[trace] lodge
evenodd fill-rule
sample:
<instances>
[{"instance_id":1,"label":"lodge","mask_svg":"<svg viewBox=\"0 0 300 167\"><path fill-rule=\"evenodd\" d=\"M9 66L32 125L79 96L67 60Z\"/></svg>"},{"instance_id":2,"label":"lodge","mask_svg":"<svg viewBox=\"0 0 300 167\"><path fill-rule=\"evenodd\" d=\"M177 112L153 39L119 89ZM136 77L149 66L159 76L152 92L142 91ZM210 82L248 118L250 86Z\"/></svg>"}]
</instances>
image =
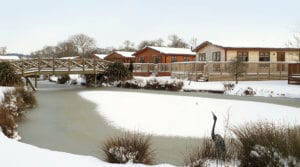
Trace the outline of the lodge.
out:
<instances>
[{"instance_id":1,"label":"lodge","mask_svg":"<svg viewBox=\"0 0 300 167\"><path fill-rule=\"evenodd\" d=\"M229 61L234 59L238 57L245 61L250 62L299 62L300 60L300 48L275 48L253 47L228 47L214 44L208 41L205 41L193 50L193 51L197 53L196 56L196 61L208 62L212 62Z\"/></svg>"},{"instance_id":2,"label":"lodge","mask_svg":"<svg viewBox=\"0 0 300 167\"><path fill-rule=\"evenodd\" d=\"M148 46L140 50L135 53L134 54L136 58L136 62L141 63L165 63L182 62L195 61L196 54L190 49L182 48L159 47L158 47Z\"/></svg>"},{"instance_id":3,"label":"lodge","mask_svg":"<svg viewBox=\"0 0 300 167\"><path fill-rule=\"evenodd\" d=\"M115 62L129 63L132 62L134 63L135 61L134 52L117 51L116 51L115 51L110 54L104 57L105 60Z\"/></svg>"}]
</instances>

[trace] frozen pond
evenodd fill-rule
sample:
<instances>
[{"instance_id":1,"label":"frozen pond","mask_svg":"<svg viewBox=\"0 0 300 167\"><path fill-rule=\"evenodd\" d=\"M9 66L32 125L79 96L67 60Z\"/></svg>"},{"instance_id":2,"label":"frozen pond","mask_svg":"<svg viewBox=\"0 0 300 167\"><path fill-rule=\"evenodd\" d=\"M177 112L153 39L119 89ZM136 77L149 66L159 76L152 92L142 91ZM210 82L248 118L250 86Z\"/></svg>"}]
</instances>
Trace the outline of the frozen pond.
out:
<instances>
[{"instance_id":1,"label":"frozen pond","mask_svg":"<svg viewBox=\"0 0 300 167\"><path fill-rule=\"evenodd\" d=\"M25 115L24 121L20 122L19 131L22 138L22 142L34 145L43 148L77 154L95 156L102 159L101 145L104 140L111 136L119 135L124 132L114 128L106 123L104 119L96 112L96 105L82 98L77 93L84 90L104 90L121 91L140 92L174 94L182 96L196 96L212 98L248 100L279 104L297 107L300 107L300 103L299 99L276 98L252 97L247 97L226 96L222 95L205 93L171 92L156 91L109 88L88 89L77 87L44 83L39 85L40 89L36 95L39 106ZM200 141L200 139L189 138L153 136L153 145L157 154L156 158L158 163L163 162L178 165L182 165L184 156L186 149L193 146L196 147Z\"/></svg>"}]
</instances>

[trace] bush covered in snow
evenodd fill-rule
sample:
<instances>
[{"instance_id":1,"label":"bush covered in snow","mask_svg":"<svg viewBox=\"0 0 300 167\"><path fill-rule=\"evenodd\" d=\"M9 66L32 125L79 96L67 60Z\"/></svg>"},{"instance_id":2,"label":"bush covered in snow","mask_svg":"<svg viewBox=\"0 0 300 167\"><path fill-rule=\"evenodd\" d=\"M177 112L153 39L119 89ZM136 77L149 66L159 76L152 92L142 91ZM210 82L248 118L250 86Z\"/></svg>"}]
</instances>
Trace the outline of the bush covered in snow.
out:
<instances>
[{"instance_id":1,"label":"bush covered in snow","mask_svg":"<svg viewBox=\"0 0 300 167\"><path fill-rule=\"evenodd\" d=\"M0 86L19 86L23 84L23 83L20 76L16 74L15 70L14 69L10 64L9 62L0 62Z\"/></svg>"},{"instance_id":2,"label":"bush covered in snow","mask_svg":"<svg viewBox=\"0 0 300 167\"><path fill-rule=\"evenodd\" d=\"M59 84L63 84L67 83L70 79L69 75L61 75L63 76L59 76L57 80L58 85Z\"/></svg>"},{"instance_id":3,"label":"bush covered in snow","mask_svg":"<svg viewBox=\"0 0 300 167\"><path fill-rule=\"evenodd\" d=\"M123 63L119 62L115 62L113 63L108 65L108 66L104 73L105 78L107 83L110 83L116 81L122 81L130 79L132 79L132 74L129 70L129 69L125 67Z\"/></svg>"},{"instance_id":4,"label":"bush covered in snow","mask_svg":"<svg viewBox=\"0 0 300 167\"><path fill-rule=\"evenodd\" d=\"M0 127L2 127L2 129L5 135L11 138L18 138L17 132L16 129L17 125L16 122L17 118L21 116L26 109L28 109L33 108L36 104L36 100L32 92L24 89L25 88L16 88L16 89L4 93L4 99L0 104Z\"/></svg>"},{"instance_id":5,"label":"bush covered in snow","mask_svg":"<svg viewBox=\"0 0 300 167\"><path fill-rule=\"evenodd\" d=\"M239 153L238 157L241 162L241 166L249 167L258 166L256 167L265 166L296 166L296 160L300 161L300 129L295 127L290 127L282 125L276 125L273 123L260 122L253 124L248 124L242 127L238 127L233 129L233 131L240 143L239 146Z\"/></svg>"},{"instance_id":6,"label":"bush covered in snow","mask_svg":"<svg viewBox=\"0 0 300 167\"><path fill-rule=\"evenodd\" d=\"M102 148L103 153L104 152L106 161L112 163L136 163L149 164L153 164L154 162L154 152L151 147L150 138L151 137L146 137L139 134L126 134L120 137L114 137L107 139Z\"/></svg>"},{"instance_id":7,"label":"bush covered in snow","mask_svg":"<svg viewBox=\"0 0 300 167\"><path fill-rule=\"evenodd\" d=\"M115 82L113 85L117 87L128 88L139 89L143 89L160 90L177 91L181 90L183 86L183 82L179 80L174 79L166 80L161 80L154 78L152 78L147 80L135 79L131 79L131 80Z\"/></svg>"}]
</instances>

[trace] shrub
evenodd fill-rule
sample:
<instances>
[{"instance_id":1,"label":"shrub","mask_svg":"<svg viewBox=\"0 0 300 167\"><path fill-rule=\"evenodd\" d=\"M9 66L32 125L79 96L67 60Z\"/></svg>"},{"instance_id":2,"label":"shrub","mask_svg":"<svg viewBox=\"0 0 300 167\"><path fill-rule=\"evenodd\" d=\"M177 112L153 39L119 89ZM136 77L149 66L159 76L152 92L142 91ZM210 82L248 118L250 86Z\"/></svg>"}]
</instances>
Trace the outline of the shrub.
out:
<instances>
[{"instance_id":1,"label":"shrub","mask_svg":"<svg viewBox=\"0 0 300 167\"><path fill-rule=\"evenodd\" d=\"M254 124L248 124L242 127L237 127L232 130L237 137L239 141L239 146L238 157L241 162L241 166L247 167L274 166L282 166L287 163L290 166L296 166L296 159L300 159L300 132L299 128L293 127L293 128L286 126L281 125L277 126L273 123L258 122Z\"/></svg>"},{"instance_id":2,"label":"shrub","mask_svg":"<svg viewBox=\"0 0 300 167\"><path fill-rule=\"evenodd\" d=\"M158 80L154 79L150 80L148 80L146 84L147 85L143 87L146 89L161 90L177 91L181 90L183 86L183 82L181 81L176 81L176 80L171 82L165 81L167 82L159 82Z\"/></svg>"},{"instance_id":3,"label":"shrub","mask_svg":"<svg viewBox=\"0 0 300 167\"><path fill-rule=\"evenodd\" d=\"M8 108L4 107L4 105L0 105L0 126L2 130L2 131L6 136L10 138L14 138L16 135L16 131L17 125L15 119L15 118L12 113Z\"/></svg>"},{"instance_id":4,"label":"shrub","mask_svg":"<svg viewBox=\"0 0 300 167\"><path fill-rule=\"evenodd\" d=\"M201 167L205 166L205 162L210 159L214 159L215 157L214 149L213 144L211 140L207 138L204 138L201 147L199 147L195 149L185 157L184 164L185 162L185 166L194 167Z\"/></svg>"},{"instance_id":5,"label":"shrub","mask_svg":"<svg viewBox=\"0 0 300 167\"><path fill-rule=\"evenodd\" d=\"M133 62L131 61L129 65L128 70L132 73L134 69Z\"/></svg>"},{"instance_id":6,"label":"shrub","mask_svg":"<svg viewBox=\"0 0 300 167\"><path fill-rule=\"evenodd\" d=\"M246 90L244 90L243 94L247 96L253 96L257 93L252 89L254 88L249 87L248 86Z\"/></svg>"},{"instance_id":7,"label":"shrub","mask_svg":"<svg viewBox=\"0 0 300 167\"><path fill-rule=\"evenodd\" d=\"M69 75L63 75L59 77L58 78L57 83L59 84L63 84L67 83L70 79Z\"/></svg>"},{"instance_id":8,"label":"shrub","mask_svg":"<svg viewBox=\"0 0 300 167\"><path fill-rule=\"evenodd\" d=\"M4 100L2 103L3 106L8 110L15 116L19 116L24 110L32 108L37 104L36 99L32 91L27 90L22 87L18 88L15 89L15 90L4 93Z\"/></svg>"},{"instance_id":9,"label":"shrub","mask_svg":"<svg viewBox=\"0 0 300 167\"><path fill-rule=\"evenodd\" d=\"M9 62L0 62L0 86L19 86L23 84L20 76L16 74L15 70L14 69L10 64Z\"/></svg>"},{"instance_id":10,"label":"shrub","mask_svg":"<svg viewBox=\"0 0 300 167\"><path fill-rule=\"evenodd\" d=\"M146 137L139 134L135 134L131 135L129 134L125 134L124 136L118 137L109 138L104 144L102 148L103 153L104 151L106 161L110 163L126 163L130 162L135 163L149 164L153 164L154 160L154 152L151 148L150 137Z\"/></svg>"},{"instance_id":11,"label":"shrub","mask_svg":"<svg viewBox=\"0 0 300 167\"><path fill-rule=\"evenodd\" d=\"M27 90L22 87L20 88L16 88L15 92L16 96L20 98L19 102L20 101L22 101L24 103L24 107L21 108L28 109L35 107L37 104L36 97L35 99L34 92L32 91Z\"/></svg>"},{"instance_id":12,"label":"shrub","mask_svg":"<svg viewBox=\"0 0 300 167\"><path fill-rule=\"evenodd\" d=\"M215 160L219 161L218 159L219 157L217 156L215 147L213 141L209 138L204 138L202 144L200 145L202 146L195 149L185 157L185 162L184 160L185 166L195 167L199 167L206 166L206 163L210 160ZM229 139L225 141L226 145L225 161L230 161L234 159L236 159L237 155L236 154L236 141L233 139Z\"/></svg>"},{"instance_id":13,"label":"shrub","mask_svg":"<svg viewBox=\"0 0 300 167\"><path fill-rule=\"evenodd\" d=\"M106 78L107 82L122 81L132 79L132 75L130 71L125 67L123 63L119 62L115 62L113 63L108 65L107 69L105 71L104 75Z\"/></svg>"},{"instance_id":14,"label":"shrub","mask_svg":"<svg viewBox=\"0 0 300 167\"><path fill-rule=\"evenodd\" d=\"M96 85L100 85L104 82L104 78L103 74L98 74L95 76L95 74L86 74L85 77L86 82L86 86L90 87L95 86L95 78L96 76Z\"/></svg>"}]
</instances>

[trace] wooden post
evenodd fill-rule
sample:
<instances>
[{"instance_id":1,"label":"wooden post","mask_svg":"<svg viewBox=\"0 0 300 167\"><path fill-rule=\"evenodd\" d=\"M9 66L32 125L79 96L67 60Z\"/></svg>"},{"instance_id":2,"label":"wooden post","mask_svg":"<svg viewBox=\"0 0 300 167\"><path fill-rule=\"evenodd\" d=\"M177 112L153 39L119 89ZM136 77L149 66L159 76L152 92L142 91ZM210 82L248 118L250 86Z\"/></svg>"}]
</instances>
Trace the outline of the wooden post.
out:
<instances>
[{"instance_id":1,"label":"wooden post","mask_svg":"<svg viewBox=\"0 0 300 167\"><path fill-rule=\"evenodd\" d=\"M39 56L38 59L38 75L41 75L41 60Z\"/></svg>"},{"instance_id":2,"label":"wooden post","mask_svg":"<svg viewBox=\"0 0 300 167\"><path fill-rule=\"evenodd\" d=\"M68 71L70 74L71 70L71 59L66 60L68 61Z\"/></svg>"},{"instance_id":3,"label":"wooden post","mask_svg":"<svg viewBox=\"0 0 300 167\"><path fill-rule=\"evenodd\" d=\"M85 72L85 60L83 55L82 57L82 61L83 73Z\"/></svg>"},{"instance_id":4,"label":"wooden post","mask_svg":"<svg viewBox=\"0 0 300 167\"><path fill-rule=\"evenodd\" d=\"M55 56L53 54L52 61L53 64L52 65L52 74L55 75Z\"/></svg>"},{"instance_id":5,"label":"wooden post","mask_svg":"<svg viewBox=\"0 0 300 167\"><path fill-rule=\"evenodd\" d=\"M256 68L257 72L257 80L259 80L259 63L258 63Z\"/></svg>"},{"instance_id":6,"label":"wooden post","mask_svg":"<svg viewBox=\"0 0 300 167\"><path fill-rule=\"evenodd\" d=\"M97 79L96 66L96 60L94 55L93 59L93 63L94 77L94 87L97 87Z\"/></svg>"},{"instance_id":7,"label":"wooden post","mask_svg":"<svg viewBox=\"0 0 300 167\"><path fill-rule=\"evenodd\" d=\"M37 88L37 73L35 76L35 88Z\"/></svg>"},{"instance_id":8,"label":"wooden post","mask_svg":"<svg viewBox=\"0 0 300 167\"><path fill-rule=\"evenodd\" d=\"M22 71L21 72L23 77L24 75L24 61L25 60L21 59L21 65Z\"/></svg>"},{"instance_id":9,"label":"wooden post","mask_svg":"<svg viewBox=\"0 0 300 167\"><path fill-rule=\"evenodd\" d=\"M283 65L284 64L280 63L280 81L282 78L282 69Z\"/></svg>"},{"instance_id":10,"label":"wooden post","mask_svg":"<svg viewBox=\"0 0 300 167\"><path fill-rule=\"evenodd\" d=\"M268 75L269 81L271 78L271 61L269 64L269 68Z\"/></svg>"}]
</instances>

